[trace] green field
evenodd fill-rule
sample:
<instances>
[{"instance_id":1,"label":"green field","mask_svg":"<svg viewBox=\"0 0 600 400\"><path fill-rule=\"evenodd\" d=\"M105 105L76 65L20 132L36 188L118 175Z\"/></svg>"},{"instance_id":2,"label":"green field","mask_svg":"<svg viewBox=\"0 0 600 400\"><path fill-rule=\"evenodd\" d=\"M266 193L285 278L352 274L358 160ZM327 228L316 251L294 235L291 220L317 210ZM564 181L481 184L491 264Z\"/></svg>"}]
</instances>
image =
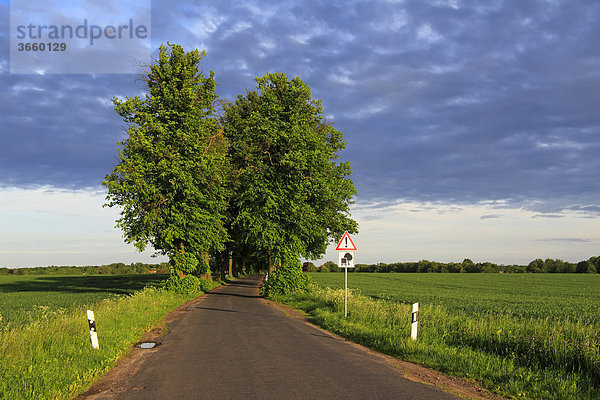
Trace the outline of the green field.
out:
<instances>
[{"instance_id":1,"label":"green field","mask_svg":"<svg viewBox=\"0 0 600 400\"><path fill-rule=\"evenodd\" d=\"M548 274L444 274L352 273L348 275L350 292L348 317L344 318L344 276L340 273L311 273L311 278L316 285L309 292L278 297L276 300L306 311L315 323L352 340L388 354L475 381L492 391L511 398L549 399L600 399L600 275ZM410 341L410 315L412 302L420 302L418 341Z\"/></svg>"},{"instance_id":2,"label":"green field","mask_svg":"<svg viewBox=\"0 0 600 400\"><path fill-rule=\"evenodd\" d=\"M117 298L124 295L129 295L148 286L155 286L165 276L149 275L121 275L69 276L20 276L0 275L0 330L4 328L15 328L50 316L69 312L75 309L87 307L104 299Z\"/></svg>"},{"instance_id":3,"label":"green field","mask_svg":"<svg viewBox=\"0 0 600 400\"><path fill-rule=\"evenodd\" d=\"M600 275L596 274L453 274L416 273L349 273L348 278L350 288L358 289L361 293L373 298L406 303L415 303L440 305L449 309L480 316L488 314L524 318L539 318L557 321L564 319L600 326ZM323 287L344 288L344 278L342 273L312 273L311 277L314 282Z\"/></svg>"},{"instance_id":4,"label":"green field","mask_svg":"<svg viewBox=\"0 0 600 400\"><path fill-rule=\"evenodd\" d=\"M165 276L145 275L46 276L0 276L0 355L0 399L70 399L83 391L96 379L111 368L119 358L126 354L145 332L151 329L171 310L195 296L157 290L153 288ZM95 313L100 349L91 349L89 331L85 311L89 307Z\"/></svg>"}]
</instances>

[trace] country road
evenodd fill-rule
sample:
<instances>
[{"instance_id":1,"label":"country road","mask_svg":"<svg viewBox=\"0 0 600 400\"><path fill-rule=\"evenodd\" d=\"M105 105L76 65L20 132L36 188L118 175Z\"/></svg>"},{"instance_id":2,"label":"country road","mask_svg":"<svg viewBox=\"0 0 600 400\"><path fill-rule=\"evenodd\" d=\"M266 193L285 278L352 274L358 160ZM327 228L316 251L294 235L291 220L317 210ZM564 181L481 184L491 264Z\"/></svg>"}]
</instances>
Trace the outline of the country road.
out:
<instances>
[{"instance_id":1,"label":"country road","mask_svg":"<svg viewBox=\"0 0 600 400\"><path fill-rule=\"evenodd\" d=\"M135 374L129 377L112 396L107 394L97 398L135 399L313 399L453 399L457 398L432 386L419 383L403 378L400 372L381 357L345 342L288 315L257 295L261 276L250 276L215 290L188 308L181 318L170 324L171 331L157 348L146 350L145 359Z\"/></svg>"}]
</instances>

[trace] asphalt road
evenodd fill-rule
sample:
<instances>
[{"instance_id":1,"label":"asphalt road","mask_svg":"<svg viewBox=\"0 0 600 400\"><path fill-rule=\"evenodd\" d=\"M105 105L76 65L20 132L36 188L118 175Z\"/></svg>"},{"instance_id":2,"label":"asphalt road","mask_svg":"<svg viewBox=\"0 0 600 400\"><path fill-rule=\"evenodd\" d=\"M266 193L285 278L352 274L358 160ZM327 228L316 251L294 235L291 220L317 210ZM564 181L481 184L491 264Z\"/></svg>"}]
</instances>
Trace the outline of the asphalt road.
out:
<instances>
[{"instance_id":1,"label":"asphalt road","mask_svg":"<svg viewBox=\"0 0 600 400\"><path fill-rule=\"evenodd\" d=\"M159 346L151 350L140 369L119 391L118 399L286 399L454 399L458 398L431 386L407 380L381 357L369 353L287 315L258 296L259 275L239 280L230 285L221 287L206 296L170 326L171 330Z\"/></svg>"}]
</instances>

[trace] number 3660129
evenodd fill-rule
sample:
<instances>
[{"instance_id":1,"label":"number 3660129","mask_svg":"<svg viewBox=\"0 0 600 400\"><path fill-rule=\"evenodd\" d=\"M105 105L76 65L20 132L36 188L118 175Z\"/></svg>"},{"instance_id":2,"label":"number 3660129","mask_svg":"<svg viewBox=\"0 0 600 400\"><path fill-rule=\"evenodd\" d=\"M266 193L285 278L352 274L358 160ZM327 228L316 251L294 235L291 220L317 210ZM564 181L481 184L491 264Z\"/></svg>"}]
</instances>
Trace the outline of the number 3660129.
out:
<instances>
[{"instance_id":1,"label":"number 3660129","mask_svg":"<svg viewBox=\"0 0 600 400\"><path fill-rule=\"evenodd\" d=\"M43 43L24 43L20 42L17 46L18 51L32 51L36 52L41 51L41 52L46 51L66 51L66 43L53 42Z\"/></svg>"}]
</instances>

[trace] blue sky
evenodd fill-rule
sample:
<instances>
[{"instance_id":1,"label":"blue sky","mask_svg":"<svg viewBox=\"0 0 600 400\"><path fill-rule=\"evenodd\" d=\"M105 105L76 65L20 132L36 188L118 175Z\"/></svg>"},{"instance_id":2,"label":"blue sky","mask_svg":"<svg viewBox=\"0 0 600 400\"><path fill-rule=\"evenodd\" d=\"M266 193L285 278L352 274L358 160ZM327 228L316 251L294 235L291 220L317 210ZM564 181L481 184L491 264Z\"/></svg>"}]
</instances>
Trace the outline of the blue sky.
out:
<instances>
[{"instance_id":1,"label":"blue sky","mask_svg":"<svg viewBox=\"0 0 600 400\"><path fill-rule=\"evenodd\" d=\"M359 223L357 262L420 260L460 261L464 258L502 263L526 263L541 256L576 261L600 254L598 227L600 211L600 41L600 3L573 1L281 1L153 1L151 12L152 52L167 41L208 51L201 68L214 71L220 97L227 100L255 86L253 78L273 71L301 77L323 103L325 114L349 143L342 157L351 161L358 194L352 213ZM124 126L110 104L111 97L143 94L143 85L136 74L11 74L9 70L10 13L7 1L1 0L0 11L0 89L4 101L0 105L0 265L17 266L149 261L149 253L137 254L133 248L122 243L120 232L113 228L117 211L101 208L104 195L100 182L114 165L118 141L124 137ZM136 64L127 48L116 47L110 55ZM82 1L82 14L98 15L98 4ZM331 249L324 259L338 259Z\"/></svg>"}]
</instances>

